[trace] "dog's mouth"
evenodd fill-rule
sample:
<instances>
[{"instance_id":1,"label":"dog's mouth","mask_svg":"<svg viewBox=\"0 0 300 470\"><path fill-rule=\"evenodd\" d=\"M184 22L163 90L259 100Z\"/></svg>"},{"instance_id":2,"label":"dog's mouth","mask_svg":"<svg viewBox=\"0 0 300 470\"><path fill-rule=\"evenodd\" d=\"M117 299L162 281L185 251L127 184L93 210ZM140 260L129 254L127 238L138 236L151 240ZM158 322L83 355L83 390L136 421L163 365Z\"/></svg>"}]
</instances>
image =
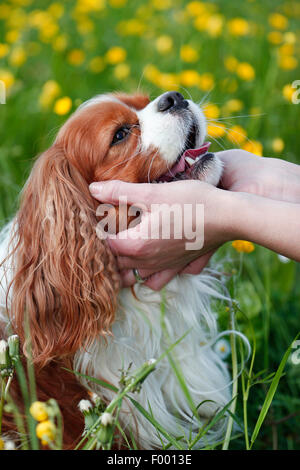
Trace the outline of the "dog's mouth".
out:
<instances>
[{"instance_id":1,"label":"dog's mouth","mask_svg":"<svg viewBox=\"0 0 300 470\"><path fill-rule=\"evenodd\" d=\"M194 122L192 126L186 139L186 143L185 147L183 151L178 157L174 165L156 180L158 182L169 182L174 180L177 176L181 176L185 173L197 162L206 154L210 145L210 142L203 143L200 147L196 148L198 131L197 127Z\"/></svg>"}]
</instances>

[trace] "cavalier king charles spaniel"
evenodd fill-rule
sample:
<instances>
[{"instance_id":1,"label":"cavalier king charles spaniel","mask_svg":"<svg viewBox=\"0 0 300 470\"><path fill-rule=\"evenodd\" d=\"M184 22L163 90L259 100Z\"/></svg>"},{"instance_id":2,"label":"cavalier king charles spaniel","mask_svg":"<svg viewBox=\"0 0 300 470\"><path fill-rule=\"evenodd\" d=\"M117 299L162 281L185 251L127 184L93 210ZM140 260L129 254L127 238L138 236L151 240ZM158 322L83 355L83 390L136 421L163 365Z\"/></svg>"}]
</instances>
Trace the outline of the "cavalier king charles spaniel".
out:
<instances>
[{"instance_id":1,"label":"cavalier king charles spaniel","mask_svg":"<svg viewBox=\"0 0 300 470\"><path fill-rule=\"evenodd\" d=\"M0 333L3 338L12 332L19 335L25 354L27 346L24 324L26 320L31 332L31 354L35 364L38 400L55 398L60 405L64 420L64 439L66 448L71 447L83 432L83 418L76 405L92 391L108 403L115 396L113 391L79 377L65 370L71 368L80 373L99 378L118 387L121 371L132 364L132 371L151 358L158 358L170 345L188 332L172 353L180 365L189 392L200 416L195 417L167 357L162 360L144 382L140 392L133 397L154 416L171 436L196 435L199 429L199 418L203 424L230 401L231 383L226 365L213 347L218 334L217 320L211 304L213 298L222 298L218 279L207 270L197 276L179 275L166 286L163 295L137 283L134 292L129 288L121 289L116 261L106 241L97 236L96 227L99 221L96 215L97 202L90 195L89 186L92 182L117 179L133 183L168 181L175 179L199 179L217 186L222 172L222 165L215 155L207 152L205 119L200 107L177 92L167 92L150 102L146 96L139 94L128 95L120 93L99 95L82 104L61 128L52 146L37 158L22 194L20 207L15 217L2 231L0 241ZM159 435L153 426L128 400L124 400L118 419L126 433L132 433L141 449L160 449L165 437ZM209 430L199 446L221 440L227 423L225 419ZM21 407L20 393L16 379L10 393ZM163 327L161 320L162 297L165 305ZM12 427L7 416L4 429Z\"/></svg>"}]
</instances>

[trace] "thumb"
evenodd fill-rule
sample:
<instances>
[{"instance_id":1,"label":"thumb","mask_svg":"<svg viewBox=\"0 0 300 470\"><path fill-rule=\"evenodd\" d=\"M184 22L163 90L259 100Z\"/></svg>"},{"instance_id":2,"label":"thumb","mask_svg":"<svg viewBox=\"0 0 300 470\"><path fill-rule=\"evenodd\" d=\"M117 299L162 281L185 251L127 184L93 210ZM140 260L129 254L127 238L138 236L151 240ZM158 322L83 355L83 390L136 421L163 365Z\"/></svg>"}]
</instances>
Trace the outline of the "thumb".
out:
<instances>
[{"instance_id":1,"label":"thumb","mask_svg":"<svg viewBox=\"0 0 300 470\"><path fill-rule=\"evenodd\" d=\"M114 205L118 205L126 199L126 203L142 208L148 208L153 201L153 196L155 192L153 189L154 184L142 183L129 183L117 180L111 180L113 181L95 182L90 185L89 188L91 194L94 198L103 203L109 203Z\"/></svg>"}]
</instances>

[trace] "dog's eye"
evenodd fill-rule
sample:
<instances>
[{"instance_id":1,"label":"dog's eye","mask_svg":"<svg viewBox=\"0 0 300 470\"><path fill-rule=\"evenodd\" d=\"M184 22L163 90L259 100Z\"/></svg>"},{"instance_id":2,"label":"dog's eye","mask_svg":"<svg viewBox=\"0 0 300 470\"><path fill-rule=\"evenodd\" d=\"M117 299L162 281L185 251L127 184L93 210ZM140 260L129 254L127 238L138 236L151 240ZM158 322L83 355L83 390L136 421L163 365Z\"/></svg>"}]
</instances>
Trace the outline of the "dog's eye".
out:
<instances>
[{"instance_id":1,"label":"dog's eye","mask_svg":"<svg viewBox=\"0 0 300 470\"><path fill-rule=\"evenodd\" d=\"M112 141L112 145L120 142L125 138L126 138L129 132L129 128L127 127L123 127L119 129L118 129L114 136Z\"/></svg>"}]
</instances>

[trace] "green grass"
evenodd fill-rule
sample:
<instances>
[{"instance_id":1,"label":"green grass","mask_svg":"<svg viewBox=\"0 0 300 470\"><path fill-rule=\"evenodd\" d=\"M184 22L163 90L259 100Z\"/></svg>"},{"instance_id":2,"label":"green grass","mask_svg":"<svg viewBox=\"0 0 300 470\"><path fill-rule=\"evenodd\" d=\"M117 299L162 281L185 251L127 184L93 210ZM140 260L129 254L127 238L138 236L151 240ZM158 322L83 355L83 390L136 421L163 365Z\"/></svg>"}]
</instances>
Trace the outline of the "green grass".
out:
<instances>
[{"instance_id":1,"label":"green grass","mask_svg":"<svg viewBox=\"0 0 300 470\"><path fill-rule=\"evenodd\" d=\"M83 101L96 94L120 89L129 93L140 88L154 97L166 90L175 87L198 102L202 100L216 104L220 113L220 122L229 128L236 123L247 131L247 139L239 145L252 141L261 142L264 156L279 157L300 164L299 105L293 104L283 96L283 87L300 78L299 64L289 70L279 67L280 47L295 38L294 51L280 53L299 58L299 27L300 11L299 2L274 0L237 2L233 0L220 0L205 2L206 8L216 8L209 15L219 15L223 24L219 35L212 36L209 26L200 31L194 27L194 18L185 16L187 1L177 0L171 2L129 1L121 8L114 8L108 0L103 9L80 14L92 30L86 32L74 17L75 1L55 2L65 7L59 19L50 14L51 20L57 27L52 36L49 32L49 15L39 28L32 26L33 11L41 8L41 2L26 0L13 0L0 3L0 81L9 73L13 83L7 94L7 103L0 106L0 224L4 225L18 207L18 195L30 171L34 157L51 143L57 131L68 115L60 116L53 111L56 100L67 95L72 101L72 112ZM300 449L300 366L291 362L289 348L299 330L300 296L300 266L294 262L282 263L275 254L259 247L242 259L229 244L220 250L219 256L226 259L225 268L232 296L237 299L236 322L239 329L250 339L253 354L239 377L236 400L229 405L236 406L236 416L241 425L238 432L234 429L225 445L232 449ZM119 79L117 65L106 63L107 51L114 46L121 46L128 56L122 61L131 68L127 78ZM252 65L256 76L247 82L226 68L225 62L228 55ZM187 69L202 75L210 72L214 85L207 90L200 86L188 86L180 74ZM44 84L50 80L56 81L61 89L45 109L40 106L40 98ZM246 36L234 37L228 29L228 20L238 17L246 18L250 28ZM137 19L143 31L133 35L120 34L120 22ZM196 62L186 63L180 56L180 47L187 44L192 46L200 56ZM281 30L270 25L270 13L279 12L287 18L288 24ZM170 50L164 55L156 49L157 37L168 36L173 41ZM213 142L213 150L236 147L239 143L229 141L225 134ZM69 55L73 49L79 49L85 55L80 65L69 64ZM103 70L93 74L89 62L96 57L103 58ZM228 312L223 305L218 305L221 327L228 328ZM226 112L226 106L231 99L240 99L241 109L236 112ZM279 45L271 44L268 38L271 31L278 31L283 36ZM154 65L159 72L159 77L154 78L143 70L150 64ZM172 363L174 371L184 388L179 364ZM282 139L284 147L279 153L274 146L274 138ZM239 341L236 339L238 368L242 359ZM57 38L66 38L65 46L57 51ZM1 45L7 44L7 54L1 58ZM42 7L46 12L53 2L45 0ZM228 362L231 370L236 366L234 358ZM156 6L166 4L165 10Z\"/></svg>"}]
</instances>

